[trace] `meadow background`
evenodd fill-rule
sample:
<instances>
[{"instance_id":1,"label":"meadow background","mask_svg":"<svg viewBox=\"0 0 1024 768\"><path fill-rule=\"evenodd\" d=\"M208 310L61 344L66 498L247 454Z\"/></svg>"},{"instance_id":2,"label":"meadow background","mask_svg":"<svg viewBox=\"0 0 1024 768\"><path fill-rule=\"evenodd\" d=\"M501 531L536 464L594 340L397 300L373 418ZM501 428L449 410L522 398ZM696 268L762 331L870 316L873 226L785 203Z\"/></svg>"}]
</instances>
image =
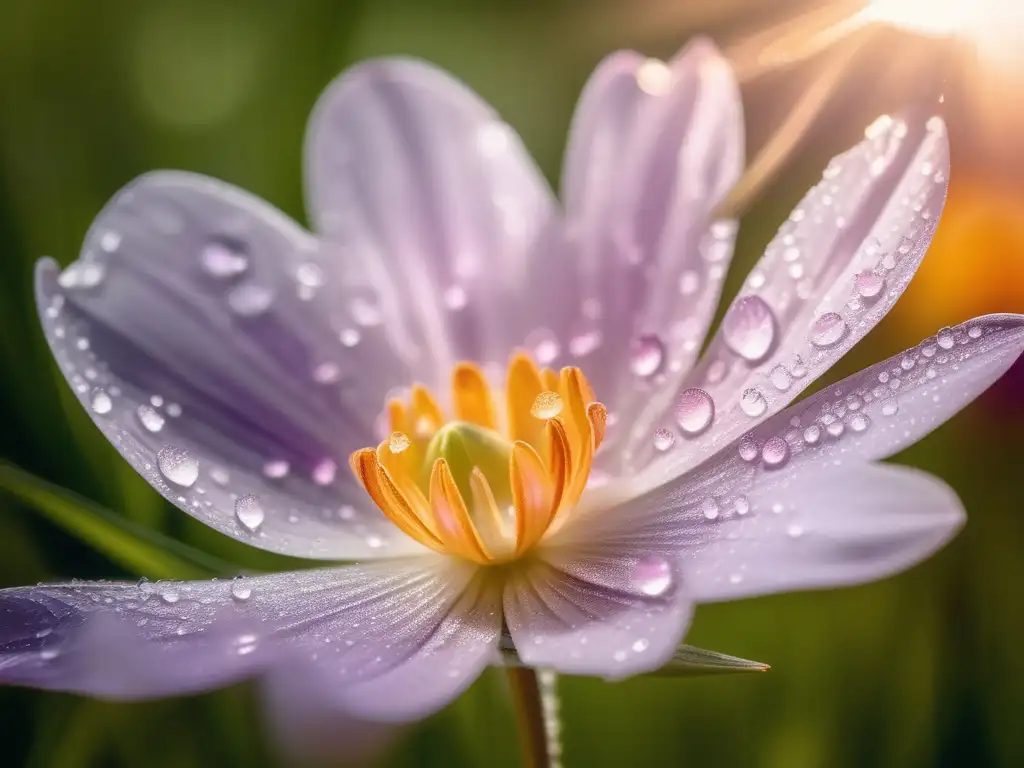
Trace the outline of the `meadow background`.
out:
<instances>
[{"instance_id":1,"label":"meadow background","mask_svg":"<svg viewBox=\"0 0 1024 768\"><path fill-rule=\"evenodd\" d=\"M396 54L420 56L446 67L492 102L520 133L554 184L576 94L599 59L620 46L667 57L697 31L709 34L728 51L815 3L767 0L323 0L282 3L271 0L0 0L0 460L244 570L286 567L288 561L238 545L168 506L128 467L91 424L52 363L35 318L31 284L32 264L42 254L73 261L90 221L113 192L137 175L153 168L180 168L216 176L251 190L303 222L300 152L305 120L320 90L345 67L367 56ZM691 643L772 664L768 674L687 680L645 679L616 684L567 678L562 682L564 755L567 766L660 765L795 768L823 766L1024 766L1024 675L1022 589L1024 582L1024 369L1019 364L998 386L937 433L895 459L940 474L958 491L969 509L969 525L951 545L923 566L881 583L837 592L788 595L701 608L689 637ZM733 292L780 222L830 157L854 142L877 114L926 98L939 60L953 145L953 173L947 213L918 279L892 314L830 374L833 379L908 347L939 328L988 311L1024 311L1024 115L1024 65L990 71L929 41L883 31L837 82L808 136L745 217L727 295ZM109 704L56 694L0 688L0 744L11 767L281 765L251 685L212 694L145 704ZM0 471L0 587L54 579L151 577L145 556L101 554L68 529L68 516L52 495ZM422 724L409 727L377 759L381 765L512 766L519 760L513 719L501 672L490 672L456 704ZM749 156L776 130L830 52L744 82Z\"/></svg>"}]
</instances>

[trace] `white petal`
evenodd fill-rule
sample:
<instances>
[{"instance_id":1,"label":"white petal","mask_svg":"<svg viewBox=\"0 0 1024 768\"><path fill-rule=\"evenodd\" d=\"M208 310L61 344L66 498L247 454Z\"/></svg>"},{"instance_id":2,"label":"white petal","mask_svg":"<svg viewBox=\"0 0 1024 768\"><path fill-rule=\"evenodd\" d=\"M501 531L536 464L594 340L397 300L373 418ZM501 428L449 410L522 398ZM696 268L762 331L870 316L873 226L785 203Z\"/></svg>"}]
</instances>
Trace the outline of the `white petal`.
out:
<instances>
[{"instance_id":1,"label":"white petal","mask_svg":"<svg viewBox=\"0 0 1024 768\"><path fill-rule=\"evenodd\" d=\"M555 549L542 553L541 558L511 572L504 593L505 619L520 658L527 664L570 674L593 675L616 679L654 669L667 662L683 637L690 620L692 604L675 564L664 558L601 550L591 552Z\"/></svg>"},{"instance_id":2,"label":"white petal","mask_svg":"<svg viewBox=\"0 0 1024 768\"><path fill-rule=\"evenodd\" d=\"M172 503L220 532L259 547L291 555L322 558L366 558L414 552L421 549L380 515L347 468L348 453L379 441L374 422L390 387L410 382L409 369L392 349L385 328L371 323L354 308L370 306L372 295L360 287L359 264L347 263L269 205L226 184L190 174L163 172L141 177L119 193L100 213L85 239L81 258L59 275L52 261L43 260L37 270L37 299L45 334L60 368L94 421L132 466Z\"/></svg>"},{"instance_id":3,"label":"white petal","mask_svg":"<svg viewBox=\"0 0 1024 768\"><path fill-rule=\"evenodd\" d=\"M562 289L561 304L570 311L570 337L563 340L563 363L582 363L600 398L623 423L629 423L658 390L675 386L693 363L714 312L731 255L736 229L735 221L711 221L711 212L742 173L744 146L740 93L729 64L707 39L691 42L672 62L664 63L629 52L616 53L600 64L583 93L575 116L563 175L570 256L578 266L578 276ZM598 462L612 470L616 432Z\"/></svg>"},{"instance_id":4,"label":"white petal","mask_svg":"<svg viewBox=\"0 0 1024 768\"><path fill-rule=\"evenodd\" d=\"M480 588L476 567L442 558L430 557L370 565L279 574L216 582L159 582L154 584L82 583L0 590L0 682L120 698L141 698L201 690L268 669L308 670L312 666L335 702L346 702L348 710L378 719L413 717L454 697L481 668L480 658L496 652L500 623L495 594ZM423 683L416 695L397 700L382 698L373 693L392 684L398 678Z\"/></svg>"},{"instance_id":5,"label":"white petal","mask_svg":"<svg viewBox=\"0 0 1024 768\"><path fill-rule=\"evenodd\" d=\"M847 586L884 578L926 559L953 537L965 521L964 510L954 491L937 478L910 468L868 464L814 471L803 469L771 482L758 483L748 497L752 512L745 519L728 524L726 537L688 552L683 567L687 584L698 602L712 602L770 593L815 588Z\"/></svg>"},{"instance_id":6,"label":"white petal","mask_svg":"<svg viewBox=\"0 0 1024 768\"><path fill-rule=\"evenodd\" d=\"M682 387L700 387L715 403L715 422L697 438L682 441L650 470L651 484L686 470L782 408L856 343L886 314L910 280L929 243L944 202L948 169L948 144L943 123L935 117L925 127L887 119L870 128L864 142L831 162L821 182L804 198L769 247L728 312L706 355ZM656 455L652 435L657 428L674 428L677 403L661 398L636 422L632 444L634 466L645 466Z\"/></svg>"},{"instance_id":7,"label":"white petal","mask_svg":"<svg viewBox=\"0 0 1024 768\"><path fill-rule=\"evenodd\" d=\"M525 274L526 254L555 214L554 200L549 188L510 126L460 82L432 66L412 60L384 59L363 63L340 76L320 98L308 128L306 159L309 206L316 225L326 238L359 254L386 296L388 315L400 319L406 335L421 357L416 373L430 385L457 359L506 359L523 313L523 299L534 276Z\"/></svg>"}]
</instances>

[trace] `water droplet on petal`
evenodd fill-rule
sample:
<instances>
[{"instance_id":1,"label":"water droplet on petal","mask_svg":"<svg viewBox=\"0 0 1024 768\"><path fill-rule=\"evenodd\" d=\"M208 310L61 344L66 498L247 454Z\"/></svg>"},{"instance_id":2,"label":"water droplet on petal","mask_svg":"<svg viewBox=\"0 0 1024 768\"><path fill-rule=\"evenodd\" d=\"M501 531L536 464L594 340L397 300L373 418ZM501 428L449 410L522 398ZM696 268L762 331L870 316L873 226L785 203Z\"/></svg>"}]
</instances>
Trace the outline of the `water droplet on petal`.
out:
<instances>
[{"instance_id":1,"label":"water droplet on petal","mask_svg":"<svg viewBox=\"0 0 1024 768\"><path fill-rule=\"evenodd\" d=\"M659 596L663 594L672 586L673 580L672 570L669 562L660 556L650 555L639 560L633 571L633 582L637 590L643 594L650 596Z\"/></svg>"},{"instance_id":2,"label":"water droplet on petal","mask_svg":"<svg viewBox=\"0 0 1024 768\"><path fill-rule=\"evenodd\" d=\"M940 330L936 335L936 340L940 348L944 350L950 350L954 345L954 336L951 328L946 327Z\"/></svg>"},{"instance_id":3,"label":"water droplet on petal","mask_svg":"<svg viewBox=\"0 0 1024 768\"><path fill-rule=\"evenodd\" d=\"M265 520L265 513L262 507L258 496L251 494L247 494L239 497L236 501L234 508L236 519L243 528L250 532L256 532Z\"/></svg>"},{"instance_id":4,"label":"water droplet on petal","mask_svg":"<svg viewBox=\"0 0 1024 768\"><path fill-rule=\"evenodd\" d=\"M856 274L854 281L854 286L857 293L861 298L869 301L877 298L881 293L885 285L885 278L869 270Z\"/></svg>"},{"instance_id":5,"label":"water droplet on petal","mask_svg":"<svg viewBox=\"0 0 1024 768\"><path fill-rule=\"evenodd\" d=\"M537 395L531 407L530 414L539 419L551 419L560 414L563 408L563 400L559 394L551 391L544 391Z\"/></svg>"},{"instance_id":6,"label":"water droplet on petal","mask_svg":"<svg viewBox=\"0 0 1024 768\"><path fill-rule=\"evenodd\" d=\"M789 537L794 539L799 538L804 534L804 529L799 523L793 523L786 527L786 533Z\"/></svg>"},{"instance_id":7,"label":"water droplet on petal","mask_svg":"<svg viewBox=\"0 0 1024 768\"><path fill-rule=\"evenodd\" d=\"M199 471L199 462L187 450L173 446L165 446L157 453L157 462L160 473L170 482L183 487L189 487L194 484L198 477Z\"/></svg>"},{"instance_id":8,"label":"water droplet on petal","mask_svg":"<svg viewBox=\"0 0 1024 768\"><path fill-rule=\"evenodd\" d=\"M136 414L139 421L146 430L153 433L157 433L163 428L165 421L163 417L152 407L143 404L138 406L136 410Z\"/></svg>"},{"instance_id":9,"label":"water droplet on petal","mask_svg":"<svg viewBox=\"0 0 1024 768\"><path fill-rule=\"evenodd\" d=\"M649 641L644 638L640 638L633 642L632 646L632 650L637 653L641 653L647 650L649 646Z\"/></svg>"},{"instance_id":10,"label":"water droplet on petal","mask_svg":"<svg viewBox=\"0 0 1024 768\"><path fill-rule=\"evenodd\" d=\"M881 411L883 415L891 417L896 415L899 409L898 402L894 399L890 399L883 402L881 407Z\"/></svg>"},{"instance_id":11,"label":"water droplet on petal","mask_svg":"<svg viewBox=\"0 0 1024 768\"><path fill-rule=\"evenodd\" d=\"M94 288L102 283L106 275L106 268L104 264L98 261L79 260L70 264L58 277L58 284L62 287L68 289L87 289Z\"/></svg>"},{"instance_id":12,"label":"water droplet on petal","mask_svg":"<svg viewBox=\"0 0 1024 768\"><path fill-rule=\"evenodd\" d=\"M714 520L718 518L719 514L719 506L717 501L712 497L708 497L702 504L701 510L704 517L708 520Z\"/></svg>"},{"instance_id":13,"label":"water droplet on petal","mask_svg":"<svg viewBox=\"0 0 1024 768\"><path fill-rule=\"evenodd\" d=\"M244 317L255 317L267 311L273 302L273 294L271 290L261 285L248 283L238 286L230 291L226 298L229 308L237 314Z\"/></svg>"},{"instance_id":14,"label":"water droplet on petal","mask_svg":"<svg viewBox=\"0 0 1024 768\"><path fill-rule=\"evenodd\" d=\"M665 352L664 345L659 337L655 335L649 334L640 337L633 342L631 346L630 366L633 373L643 378L651 377L660 371L664 361Z\"/></svg>"},{"instance_id":15,"label":"water droplet on petal","mask_svg":"<svg viewBox=\"0 0 1024 768\"><path fill-rule=\"evenodd\" d=\"M402 432L396 431L391 433L388 444L389 450L394 454L399 454L409 448L411 442L408 436Z\"/></svg>"},{"instance_id":16,"label":"water droplet on petal","mask_svg":"<svg viewBox=\"0 0 1024 768\"><path fill-rule=\"evenodd\" d=\"M288 475L290 468L289 462L282 460L272 460L265 463L263 467L263 472L266 477L273 479L280 479Z\"/></svg>"},{"instance_id":17,"label":"water droplet on petal","mask_svg":"<svg viewBox=\"0 0 1024 768\"><path fill-rule=\"evenodd\" d=\"M981 326L976 325L969 328L967 334L970 339L976 339L981 337L983 331Z\"/></svg>"},{"instance_id":18,"label":"water droplet on petal","mask_svg":"<svg viewBox=\"0 0 1024 768\"><path fill-rule=\"evenodd\" d=\"M204 245L200 252L200 262L204 271L211 276L218 279L229 279L243 274L249 266L249 261L244 246L241 242L227 238L215 238Z\"/></svg>"},{"instance_id":19,"label":"water droplet on petal","mask_svg":"<svg viewBox=\"0 0 1024 768\"><path fill-rule=\"evenodd\" d=\"M107 392L102 389L96 389L92 391L91 404L91 408L96 413L102 415L109 413L112 409L112 401Z\"/></svg>"},{"instance_id":20,"label":"water droplet on petal","mask_svg":"<svg viewBox=\"0 0 1024 768\"><path fill-rule=\"evenodd\" d=\"M210 478L218 485L225 486L230 482L230 476L227 470L222 467L214 466L209 471Z\"/></svg>"},{"instance_id":21,"label":"water droplet on petal","mask_svg":"<svg viewBox=\"0 0 1024 768\"><path fill-rule=\"evenodd\" d=\"M317 485L328 486L334 482L338 468L336 462L330 459L324 459L315 466L312 472L312 479Z\"/></svg>"},{"instance_id":22,"label":"water droplet on petal","mask_svg":"<svg viewBox=\"0 0 1024 768\"><path fill-rule=\"evenodd\" d=\"M740 403L741 410L747 415L753 418L763 415L767 409L767 401L759 390L755 388L749 388L742 393Z\"/></svg>"},{"instance_id":23,"label":"water droplet on petal","mask_svg":"<svg viewBox=\"0 0 1024 768\"><path fill-rule=\"evenodd\" d=\"M675 435L671 430L664 428L657 428L654 433L654 446L656 450L664 452L671 448L675 441Z\"/></svg>"},{"instance_id":24,"label":"water droplet on petal","mask_svg":"<svg viewBox=\"0 0 1024 768\"><path fill-rule=\"evenodd\" d=\"M811 326L810 340L816 347L829 347L839 342L846 333L847 327L844 319L837 312L827 312L818 317Z\"/></svg>"},{"instance_id":25,"label":"water droplet on petal","mask_svg":"<svg viewBox=\"0 0 1024 768\"><path fill-rule=\"evenodd\" d=\"M231 595L236 601L243 602L248 601L252 594L252 590L246 580L242 579L236 579L232 582L231 591Z\"/></svg>"},{"instance_id":26,"label":"water droplet on petal","mask_svg":"<svg viewBox=\"0 0 1024 768\"><path fill-rule=\"evenodd\" d=\"M738 449L739 457L745 461L752 462L758 458L760 452L759 447L755 440L746 436L739 441Z\"/></svg>"},{"instance_id":27,"label":"water droplet on petal","mask_svg":"<svg viewBox=\"0 0 1024 768\"><path fill-rule=\"evenodd\" d=\"M677 423L686 435L693 436L700 434L712 423L715 412L714 402L710 395L700 388L689 388L681 392L677 400L676 413L676 419Z\"/></svg>"},{"instance_id":28,"label":"water droplet on petal","mask_svg":"<svg viewBox=\"0 0 1024 768\"><path fill-rule=\"evenodd\" d=\"M776 321L771 309L763 299L755 295L750 295L738 299L730 309L722 323L723 338L727 346L734 352L749 362L756 362L766 358L775 343L776 331Z\"/></svg>"},{"instance_id":29,"label":"water droplet on petal","mask_svg":"<svg viewBox=\"0 0 1024 768\"><path fill-rule=\"evenodd\" d=\"M866 431L870 425L870 420L864 413L857 413L848 419L848 424L851 430L858 433Z\"/></svg>"},{"instance_id":30,"label":"water droplet on petal","mask_svg":"<svg viewBox=\"0 0 1024 768\"><path fill-rule=\"evenodd\" d=\"M769 374L769 380L776 389L783 392L788 390L792 383L792 376L788 370L782 365L778 365L773 367Z\"/></svg>"},{"instance_id":31,"label":"water droplet on petal","mask_svg":"<svg viewBox=\"0 0 1024 768\"><path fill-rule=\"evenodd\" d=\"M296 272L296 279L299 284L308 288L315 289L321 287L324 281L324 275L322 270L319 265L311 262L305 262L299 266Z\"/></svg>"},{"instance_id":32,"label":"water droplet on petal","mask_svg":"<svg viewBox=\"0 0 1024 768\"><path fill-rule=\"evenodd\" d=\"M354 347L359 343L361 336L358 330L350 328L343 330L339 333L339 338L343 346L350 348Z\"/></svg>"},{"instance_id":33,"label":"water droplet on petal","mask_svg":"<svg viewBox=\"0 0 1024 768\"><path fill-rule=\"evenodd\" d=\"M738 496L734 502L734 508L736 513L741 516L748 514L750 510L749 500L744 496Z\"/></svg>"},{"instance_id":34,"label":"water droplet on petal","mask_svg":"<svg viewBox=\"0 0 1024 768\"><path fill-rule=\"evenodd\" d=\"M170 604L174 604L180 601L180 595L175 591L171 590L168 590L161 592L160 597L165 603Z\"/></svg>"},{"instance_id":35,"label":"water droplet on petal","mask_svg":"<svg viewBox=\"0 0 1024 768\"><path fill-rule=\"evenodd\" d=\"M657 59L650 58L637 68L636 75L637 84L642 91L653 96L660 96L666 94L672 86L672 74L670 68L663 62Z\"/></svg>"},{"instance_id":36,"label":"water droplet on petal","mask_svg":"<svg viewBox=\"0 0 1024 768\"><path fill-rule=\"evenodd\" d=\"M821 429L817 424L812 424L805 429L803 433L803 438L806 443L810 445L813 445L819 442L821 435Z\"/></svg>"},{"instance_id":37,"label":"water droplet on petal","mask_svg":"<svg viewBox=\"0 0 1024 768\"><path fill-rule=\"evenodd\" d=\"M761 458L767 468L777 468L783 466L787 461L789 457L789 448L788 444L784 438L776 436L767 440L762 447L761 452Z\"/></svg>"}]
</instances>

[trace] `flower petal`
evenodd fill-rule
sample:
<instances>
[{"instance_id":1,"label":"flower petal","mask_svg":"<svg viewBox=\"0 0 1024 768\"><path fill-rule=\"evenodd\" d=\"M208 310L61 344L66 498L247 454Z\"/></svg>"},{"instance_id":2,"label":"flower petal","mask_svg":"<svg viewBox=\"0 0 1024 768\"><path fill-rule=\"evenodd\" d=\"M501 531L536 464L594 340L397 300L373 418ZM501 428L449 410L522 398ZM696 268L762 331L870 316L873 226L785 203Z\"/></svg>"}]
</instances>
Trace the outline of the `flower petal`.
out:
<instances>
[{"instance_id":1,"label":"flower petal","mask_svg":"<svg viewBox=\"0 0 1024 768\"><path fill-rule=\"evenodd\" d=\"M458 360L503 361L511 348L519 314L532 276L523 273L526 254L556 212L552 193L512 128L463 84L431 65L412 60L386 59L364 62L343 74L323 93L312 116L307 135L306 162L309 207L316 226L325 237L359 254L387 298L387 309L423 351L418 375L430 385L441 385L440 374Z\"/></svg>"},{"instance_id":2,"label":"flower petal","mask_svg":"<svg viewBox=\"0 0 1024 768\"><path fill-rule=\"evenodd\" d=\"M825 557L812 544L822 541L836 557L833 586L908 566L941 544L959 523L959 507L935 480L889 478L888 470L864 463L891 455L920 439L974 399L1012 364L1024 349L1024 315L990 315L942 331L922 344L828 387L767 420L692 471L630 499L622 497L623 489L607 488L619 496L602 499L599 491L550 538L550 545L570 547L606 546L670 557L682 552L688 560L684 572L714 570L717 588L745 595L744 589L767 589L767 582L748 578L739 568L757 547L762 532L780 541L796 532L792 556ZM887 505L873 493L862 501L850 489L859 471L864 489L873 484L870 473L879 472L878 488L927 487L937 516L901 517L876 518L867 504ZM871 547L843 546L835 540L848 532L865 540L852 515L866 515L864 526L875 526L879 538ZM830 483L841 489L823 509L799 501L793 489L808 489L806 498L818 501ZM804 583L793 577L790 586L826 586L820 561L815 561L815 569ZM802 533L818 530L827 535L804 546ZM697 599L717 599L703 583ZM845 510L852 528L843 529L838 515Z\"/></svg>"},{"instance_id":3,"label":"flower petal","mask_svg":"<svg viewBox=\"0 0 1024 768\"><path fill-rule=\"evenodd\" d=\"M657 477L682 473L786 405L857 342L886 314L910 280L930 241L944 202L948 172L948 143L943 122L933 117L925 126L884 118L868 129L866 141L832 161L819 184L811 190L783 226L731 306L700 364L681 385L689 391L700 387L714 402L714 421L699 436L687 434L657 465ZM657 428L676 430L682 394L656 400L636 423L630 446L634 466L646 466L658 453L653 436Z\"/></svg>"},{"instance_id":4,"label":"flower petal","mask_svg":"<svg viewBox=\"0 0 1024 768\"><path fill-rule=\"evenodd\" d=\"M777 482L758 484L748 497L752 509L760 510L743 522L730 527L730 534L690 553L683 568L697 602L711 602L800 589L846 586L880 579L903 570L929 557L951 539L965 521L965 512L954 491L937 478L917 470L896 466L866 464L816 471L801 470Z\"/></svg>"},{"instance_id":5,"label":"flower petal","mask_svg":"<svg viewBox=\"0 0 1024 768\"><path fill-rule=\"evenodd\" d=\"M141 177L118 194L99 215L86 237L81 258L59 275L54 262L43 260L37 270L37 299L46 336L60 368L98 426L128 461L172 503L223 533L259 547L292 555L322 558L367 558L418 551L418 546L393 527L371 504L346 468L349 452L378 440L373 425L389 386L408 381L408 368L392 350L387 329L366 314L370 294L359 288L359 264L347 268L298 226L266 204L226 184L190 174L163 172Z\"/></svg>"},{"instance_id":6,"label":"flower petal","mask_svg":"<svg viewBox=\"0 0 1024 768\"><path fill-rule=\"evenodd\" d=\"M599 66L583 93L575 115L563 176L570 256L578 265L578 295L566 307L572 311L572 336L567 342L568 357L580 357L602 401L627 424L658 389L677 381L691 367L713 315L734 242L736 225L733 221L712 222L712 211L740 176L744 162L743 118L739 89L729 65L709 40L695 40L668 64L629 52L614 53ZM571 292L573 287L559 284L558 291Z\"/></svg>"},{"instance_id":7,"label":"flower petal","mask_svg":"<svg viewBox=\"0 0 1024 768\"><path fill-rule=\"evenodd\" d=\"M143 698L205 689L273 667L279 669L315 665L320 679L335 691L336 700L384 719L443 703L469 683L487 651L496 652L499 627L498 613L486 604L476 568L444 558L428 557L370 565L287 573L217 582L81 583L0 590L0 682L122 698ZM432 668L422 678L426 688L392 707L358 697L375 684L383 686L426 665Z\"/></svg>"},{"instance_id":8,"label":"flower petal","mask_svg":"<svg viewBox=\"0 0 1024 768\"><path fill-rule=\"evenodd\" d=\"M587 552L560 548L544 551L540 558L525 563L510 573L504 595L505 619L520 658L528 665L549 668L568 674L595 675L616 679L658 668L670 659L688 627L693 603L683 590L676 567L666 559L597 549Z\"/></svg>"}]
</instances>

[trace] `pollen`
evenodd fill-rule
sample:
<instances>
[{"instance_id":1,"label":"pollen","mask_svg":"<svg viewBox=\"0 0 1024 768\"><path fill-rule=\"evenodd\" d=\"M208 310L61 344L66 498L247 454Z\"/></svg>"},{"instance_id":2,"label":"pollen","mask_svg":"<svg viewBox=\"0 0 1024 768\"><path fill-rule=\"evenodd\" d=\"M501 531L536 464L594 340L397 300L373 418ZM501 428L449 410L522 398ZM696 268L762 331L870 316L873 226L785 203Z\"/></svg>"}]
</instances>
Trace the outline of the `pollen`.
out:
<instances>
[{"instance_id":1,"label":"pollen","mask_svg":"<svg viewBox=\"0 0 1024 768\"><path fill-rule=\"evenodd\" d=\"M606 412L579 368L541 369L523 352L510 358L503 392L491 387L480 368L468 362L456 365L451 376L451 405L446 415L429 389L415 384L405 399L390 399L385 406L390 437L378 446L358 450L349 457L352 470L379 509L405 533L435 551L486 564L509 562L525 554L565 520L586 487L592 461L604 435Z\"/></svg>"}]
</instances>

